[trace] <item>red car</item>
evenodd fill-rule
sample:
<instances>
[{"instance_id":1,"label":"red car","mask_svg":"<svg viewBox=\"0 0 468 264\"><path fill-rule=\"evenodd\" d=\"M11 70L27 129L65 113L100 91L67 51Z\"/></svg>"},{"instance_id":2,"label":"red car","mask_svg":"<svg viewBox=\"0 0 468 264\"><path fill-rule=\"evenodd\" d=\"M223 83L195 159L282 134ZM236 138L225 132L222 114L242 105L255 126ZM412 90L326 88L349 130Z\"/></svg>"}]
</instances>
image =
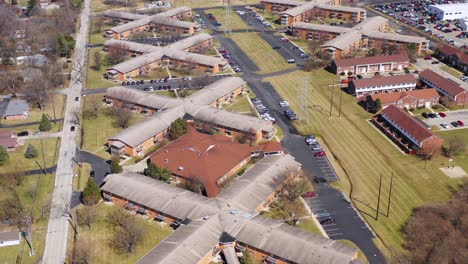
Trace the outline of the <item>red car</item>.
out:
<instances>
[{"instance_id":1,"label":"red car","mask_svg":"<svg viewBox=\"0 0 468 264\"><path fill-rule=\"evenodd\" d=\"M326 155L324 151L321 151L316 153L315 152L314 157L322 157Z\"/></svg>"},{"instance_id":2,"label":"red car","mask_svg":"<svg viewBox=\"0 0 468 264\"><path fill-rule=\"evenodd\" d=\"M316 193L314 192L306 192L301 195L303 198L312 198L316 196Z\"/></svg>"},{"instance_id":3,"label":"red car","mask_svg":"<svg viewBox=\"0 0 468 264\"><path fill-rule=\"evenodd\" d=\"M460 121L462 120L457 120L457 122L462 128L464 126L464 122Z\"/></svg>"},{"instance_id":4,"label":"red car","mask_svg":"<svg viewBox=\"0 0 468 264\"><path fill-rule=\"evenodd\" d=\"M433 58L431 56L427 56L423 59L426 60L431 60Z\"/></svg>"},{"instance_id":5,"label":"red car","mask_svg":"<svg viewBox=\"0 0 468 264\"><path fill-rule=\"evenodd\" d=\"M281 41L284 42L289 42L289 39L287 38L281 38Z\"/></svg>"},{"instance_id":6,"label":"red car","mask_svg":"<svg viewBox=\"0 0 468 264\"><path fill-rule=\"evenodd\" d=\"M446 114L442 112L440 112L438 113L440 117L446 117Z\"/></svg>"}]
</instances>

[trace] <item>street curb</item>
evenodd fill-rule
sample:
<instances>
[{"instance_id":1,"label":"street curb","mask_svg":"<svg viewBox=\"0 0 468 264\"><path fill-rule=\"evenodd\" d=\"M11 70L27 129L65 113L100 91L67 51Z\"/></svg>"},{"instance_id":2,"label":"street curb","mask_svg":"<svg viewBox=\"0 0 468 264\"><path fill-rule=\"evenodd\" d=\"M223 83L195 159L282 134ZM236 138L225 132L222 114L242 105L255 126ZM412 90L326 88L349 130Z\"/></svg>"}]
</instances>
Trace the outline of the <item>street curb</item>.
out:
<instances>
[{"instance_id":1,"label":"street curb","mask_svg":"<svg viewBox=\"0 0 468 264\"><path fill-rule=\"evenodd\" d=\"M311 209L307 203L304 199L303 197L299 197L300 201L301 201L308 212L311 216L312 219L320 231L323 236L327 238L329 238L329 237L326 232L323 228L322 226L317 219L315 215L315 214L312 213Z\"/></svg>"}]
</instances>

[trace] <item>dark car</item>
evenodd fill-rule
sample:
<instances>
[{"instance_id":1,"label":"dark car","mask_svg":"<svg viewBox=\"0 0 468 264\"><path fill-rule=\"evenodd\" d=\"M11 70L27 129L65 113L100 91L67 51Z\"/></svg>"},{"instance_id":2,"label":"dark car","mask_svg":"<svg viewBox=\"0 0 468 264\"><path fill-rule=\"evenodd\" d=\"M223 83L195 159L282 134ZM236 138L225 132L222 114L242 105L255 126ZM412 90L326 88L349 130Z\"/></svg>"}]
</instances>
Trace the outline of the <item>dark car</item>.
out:
<instances>
[{"instance_id":1,"label":"dark car","mask_svg":"<svg viewBox=\"0 0 468 264\"><path fill-rule=\"evenodd\" d=\"M273 46L273 49L281 49L281 47L279 46Z\"/></svg>"},{"instance_id":2,"label":"dark car","mask_svg":"<svg viewBox=\"0 0 468 264\"><path fill-rule=\"evenodd\" d=\"M428 119L429 117L428 113L424 112L421 114L424 118Z\"/></svg>"},{"instance_id":3,"label":"dark car","mask_svg":"<svg viewBox=\"0 0 468 264\"><path fill-rule=\"evenodd\" d=\"M90 177L94 177L95 175L95 171L90 171Z\"/></svg>"},{"instance_id":4,"label":"dark car","mask_svg":"<svg viewBox=\"0 0 468 264\"><path fill-rule=\"evenodd\" d=\"M121 85L124 86L126 85L126 82L122 82Z\"/></svg>"},{"instance_id":5,"label":"dark car","mask_svg":"<svg viewBox=\"0 0 468 264\"><path fill-rule=\"evenodd\" d=\"M427 115L431 118L435 118L438 116L434 113L430 113Z\"/></svg>"},{"instance_id":6,"label":"dark car","mask_svg":"<svg viewBox=\"0 0 468 264\"><path fill-rule=\"evenodd\" d=\"M439 61L434 61L432 62L430 63L432 64L439 64Z\"/></svg>"},{"instance_id":7,"label":"dark car","mask_svg":"<svg viewBox=\"0 0 468 264\"><path fill-rule=\"evenodd\" d=\"M71 126L70 130L73 132L74 130L75 132L75 126Z\"/></svg>"},{"instance_id":8,"label":"dark car","mask_svg":"<svg viewBox=\"0 0 468 264\"><path fill-rule=\"evenodd\" d=\"M75 101L79 101L79 97L75 97Z\"/></svg>"},{"instance_id":9,"label":"dark car","mask_svg":"<svg viewBox=\"0 0 468 264\"><path fill-rule=\"evenodd\" d=\"M22 131L18 133L17 132L17 136L21 137L22 136L28 136L29 134L29 132L27 131Z\"/></svg>"},{"instance_id":10,"label":"dark car","mask_svg":"<svg viewBox=\"0 0 468 264\"><path fill-rule=\"evenodd\" d=\"M455 127L459 127L461 125L457 122L455 121L450 123L452 124L451 125Z\"/></svg>"}]
</instances>

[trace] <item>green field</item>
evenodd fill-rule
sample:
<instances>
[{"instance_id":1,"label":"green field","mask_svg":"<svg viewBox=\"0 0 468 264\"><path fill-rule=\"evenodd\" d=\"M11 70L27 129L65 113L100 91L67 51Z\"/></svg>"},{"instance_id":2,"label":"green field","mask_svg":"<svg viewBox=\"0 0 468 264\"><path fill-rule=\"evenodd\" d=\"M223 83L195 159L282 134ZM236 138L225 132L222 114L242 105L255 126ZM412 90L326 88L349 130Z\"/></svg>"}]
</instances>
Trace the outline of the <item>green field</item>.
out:
<instances>
[{"instance_id":1,"label":"green field","mask_svg":"<svg viewBox=\"0 0 468 264\"><path fill-rule=\"evenodd\" d=\"M120 254L110 247L109 242L114 233L114 228L107 219L108 214L117 208L111 205L99 204L98 207L98 214L95 223L92 224L90 229L86 226L81 226L79 239L81 239L92 244L95 250L92 259L90 263L111 264L117 263L122 264L126 263L131 264L135 263L162 240L172 233L172 229L166 225L162 225L155 221L134 216L144 229L145 237L141 243L137 245L134 252L130 254Z\"/></svg>"},{"instance_id":2,"label":"green field","mask_svg":"<svg viewBox=\"0 0 468 264\"><path fill-rule=\"evenodd\" d=\"M102 47L95 47L97 48L92 48L88 50L88 62L87 66L86 87L87 89L106 88L114 86L119 85L119 83L107 80L103 78L103 74L105 74L108 67L112 66L112 64L108 62L107 57L105 52L102 52ZM102 62L100 70L96 70L94 66L95 65L94 60L94 52L101 51L101 60Z\"/></svg>"},{"instance_id":3,"label":"green field","mask_svg":"<svg viewBox=\"0 0 468 264\"><path fill-rule=\"evenodd\" d=\"M17 189L18 195L25 209L29 212L33 212L34 221L32 227L32 234L33 244L35 252L35 256L29 256L29 246L23 239L20 245L0 248L0 263L3 264L17 263L32 264L39 263L43 255L47 230L48 216L49 212L44 205L49 204L51 199L54 183L54 175L34 175L24 177L22 183ZM0 202L7 198L11 194L2 190L0 193ZM37 187L37 194L35 202L33 207L33 198ZM11 231L18 230L15 226L9 226ZM19 258L23 262L16 262ZM45 214L41 214L41 208L44 213Z\"/></svg>"},{"instance_id":4,"label":"green field","mask_svg":"<svg viewBox=\"0 0 468 264\"><path fill-rule=\"evenodd\" d=\"M234 112L236 112L252 116L256 116L255 110L252 107L247 96L240 96L236 98L235 98L232 103L229 104L224 106L224 109Z\"/></svg>"},{"instance_id":5,"label":"green field","mask_svg":"<svg viewBox=\"0 0 468 264\"><path fill-rule=\"evenodd\" d=\"M322 70L318 70L311 73L299 71L289 74L266 79L271 82L285 100L289 101L293 109L298 111L299 100L297 95L301 93L301 87L296 84L301 77L310 77L308 99L309 117L310 122L296 122L299 131L304 134L315 134L321 137L333 153L328 152L328 156L332 156L343 169L343 173L339 176L341 181L336 185L346 193L351 196L353 203L357 207L388 248L394 249L401 253L404 238L399 231L409 218L413 209L425 203L445 201L451 196L451 188L455 188L462 181L449 179L439 171L440 161L428 162L425 169L424 164L417 156L403 155L381 134L366 121L371 117L364 109L357 105L355 98L346 93L342 93L342 109L341 118L337 117L340 93L336 90L334 94L333 109L333 117L329 118L330 97L331 93L328 86L336 76ZM379 177L383 175L382 194L383 192L382 212L386 213L389 185L389 178L394 174L394 187L392 197L392 204L389 218L381 214L378 220L374 220Z\"/></svg>"},{"instance_id":6,"label":"green field","mask_svg":"<svg viewBox=\"0 0 468 264\"><path fill-rule=\"evenodd\" d=\"M114 125L114 119L109 115L107 110L104 107L100 110L97 118L83 118L83 144L82 149L93 153L96 152L96 154L105 158L109 158L110 154L104 151L97 151L99 150L103 150L103 148L107 142L107 138L121 131L123 129ZM102 100L104 96L96 94L91 95L87 95L84 100L84 111L90 106L88 102L94 100ZM140 121L144 119L144 115L135 113L130 123L133 124Z\"/></svg>"},{"instance_id":7,"label":"green field","mask_svg":"<svg viewBox=\"0 0 468 264\"><path fill-rule=\"evenodd\" d=\"M231 23L231 30L233 30L251 29L251 28L235 11L231 9L230 13ZM219 28L221 30L225 30L226 28L226 24L225 26L226 20L225 9L219 8L215 8L217 9L210 9L203 11L207 14L210 13L214 15L216 18L218 22L222 24Z\"/></svg>"},{"instance_id":8,"label":"green field","mask_svg":"<svg viewBox=\"0 0 468 264\"><path fill-rule=\"evenodd\" d=\"M224 2L225 3L227 2L223 0L203 0L205 1L197 0L186 0L180 1L175 0L177 1L172 1L176 7L182 6L186 6L194 8L211 7L222 7ZM257 0L231 0L230 3L232 5L250 5L257 4L260 2Z\"/></svg>"},{"instance_id":9,"label":"green field","mask_svg":"<svg viewBox=\"0 0 468 264\"><path fill-rule=\"evenodd\" d=\"M258 73L262 74L275 72L295 67L295 64L288 64L285 60L279 53L272 49L270 45L260 37L258 33L234 33L230 35L230 36L235 43L239 46L260 69Z\"/></svg>"},{"instance_id":10,"label":"green field","mask_svg":"<svg viewBox=\"0 0 468 264\"><path fill-rule=\"evenodd\" d=\"M454 136L459 137L468 145L468 130L466 129L456 129L458 130L453 130L445 131L441 130L436 132L436 134L443 138L445 141L449 138ZM460 154L453 157L451 163L450 161L450 165L454 165L462 167L465 171L466 172L468 172L468 148L463 151L465 152ZM446 163L446 158L442 156L437 158L438 161L439 159L441 164L445 161ZM443 166L442 164L441 167Z\"/></svg>"},{"instance_id":11,"label":"green field","mask_svg":"<svg viewBox=\"0 0 468 264\"><path fill-rule=\"evenodd\" d=\"M39 166L44 166L45 161L45 167L50 167L56 164L57 159L58 155L58 151L60 140L57 138L48 138L46 139L42 139L42 144L44 152L44 155L42 154L41 141L40 139L33 139L25 140L23 146L18 147L16 151L9 152L9 161L5 164L0 167L0 173L25 171L41 169L35 162L36 161L41 165ZM28 144L34 145L38 151L38 155L37 158L31 159L27 159L23 156L27 148Z\"/></svg>"}]
</instances>

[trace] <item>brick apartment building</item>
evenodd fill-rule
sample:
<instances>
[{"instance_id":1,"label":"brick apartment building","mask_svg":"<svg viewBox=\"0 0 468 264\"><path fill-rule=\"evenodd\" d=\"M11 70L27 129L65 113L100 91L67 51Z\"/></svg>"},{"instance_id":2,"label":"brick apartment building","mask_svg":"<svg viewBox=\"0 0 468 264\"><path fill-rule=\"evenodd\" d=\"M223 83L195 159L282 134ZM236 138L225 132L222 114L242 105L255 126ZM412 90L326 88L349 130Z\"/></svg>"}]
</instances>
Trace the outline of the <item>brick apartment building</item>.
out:
<instances>
[{"instance_id":1,"label":"brick apartment building","mask_svg":"<svg viewBox=\"0 0 468 264\"><path fill-rule=\"evenodd\" d=\"M369 50L374 48L378 49L387 46L394 46L403 50L411 45L415 45L417 54L420 55L423 50L427 49L428 42L426 38L387 32L388 26L388 19L379 16L368 18L351 28L346 28L338 26L328 26L324 25L300 22L293 23L290 27L290 31L292 35L307 40L312 40L322 42L321 48L322 52L330 54L334 58L338 59L353 55L356 52L362 50Z\"/></svg>"},{"instance_id":2,"label":"brick apartment building","mask_svg":"<svg viewBox=\"0 0 468 264\"><path fill-rule=\"evenodd\" d=\"M159 167L170 169L173 175L171 182L178 184L183 184L187 182L198 183L202 185L202 193L209 197L214 197L218 195L224 185L232 179L240 169L246 165L251 159L253 155L261 155L261 151L265 146L271 154L273 151L279 155L283 152L280 142L270 141L256 146L251 146L248 144L241 144L237 142L231 137L220 135L214 135L198 132L193 124L190 123L188 133L150 155L150 161Z\"/></svg>"},{"instance_id":3,"label":"brick apartment building","mask_svg":"<svg viewBox=\"0 0 468 264\"><path fill-rule=\"evenodd\" d=\"M202 33L183 39L164 47L158 47L151 45L137 43L129 41L117 40L109 40L104 43L104 50L108 51L113 48L124 49L128 55L134 57L130 59L108 68L106 73L108 78L112 80L118 80L122 81L128 78L132 78L149 73L153 69L161 67L183 67L190 71L206 72L213 74L225 70L228 64L226 60L216 57L199 54L195 53L213 45L212 35Z\"/></svg>"},{"instance_id":4,"label":"brick apartment building","mask_svg":"<svg viewBox=\"0 0 468 264\"><path fill-rule=\"evenodd\" d=\"M169 224L176 230L136 262L140 264L150 264L156 261L163 263L194 263L207 264L220 255L235 264L238 260L237 255L249 252L259 261L278 264L295 263L354 263L358 250L340 243L265 217L259 214L275 197L277 191L285 180L299 172L300 166L291 155L267 156L256 163L240 177L236 179L216 197L206 197L136 173L111 174L107 176L101 189L105 200L152 219Z\"/></svg>"},{"instance_id":5,"label":"brick apartment building","mask_svg":"<svg viewBox=\"0 0 468 264\"><path fill-rule=\"evenodd\" d=\"M326 18L333 18L345 20L357 23L366 17L367 13L365 9L361 8L345 6L341 6L339 0L318 0L307 2L302 1L276 0L262 0L260 3L264 6L264 10L270 12L279 12L280 16L281 25L291 25L292 23L305 21L308 22L313 19Z\"/></svg>"},{"instance_id":6,"label":"brick apartment building","mask_svg":"<svg viewBox=\"0 0 468 264\"><path fill-rule=\"evenodd\" d=\"M435 53L435 56L440 60L447 63L465 73L466 74L468 74L468 55L466 54L462 51L458 49L452 47L448 45L443 45L442 47L437 49Z\"/></svg>"},{"instance_id":7,"label":"brick apartment building","mask_svg":"<svg viewBox=\"0 0 468 264\"><path fill-rule=\"evenodd\" d=\"M397 54L399 55L375 56L358 58L342 59L337 59L333 60L330 67L332 72L336 74L340 74L344 72L346 75L350 72L354 74L362 74L380 72L387 72L395 70L402 70L410 65L410 61L409 57L405 54Z\"/></svg>"},{"instance_id":8,"label":"brick apartment building","mask_svg":"<svg viewBox=\"0 0 468 264\"><path fill-rule=\"evenodd\" d=\"M429 69L426 69L419 74L419 78L422 84L436 89L442 96L447 96L450 102L457 105L463 105L468 103L468 91L467 91L457 83L451 79L445 78L441 76Z\"/></svg>"},{"instance_id":9,"label":"brick apartment building","mask_svg":"<svg viewBox=\"0 0 468 264\"><path fill-rule=\"evenodd\" d=\"M127 128L119 133L108 138L108 145L112 154L133 156L142 155L151 147L165 139L167 134L167 130L174 121L179 118L186 118L195 122L197 129L211 133L217 133L235 138L247 136L257 143L264 138L269 139L274 135L275 130L271 122L258 118L224 110L217 108L222 105L230 102L237 96L245 93L247 83L238 77L228 77L219 80L209 85L188 97L183 99L166 97L124 87L114 87L108 89L105 98L110 103L124 105L133 111L146 113L149 117L142 121Z\"/></svg>"},{"instance_id":10,"label":"brick apartment building","mask_svg":"<svg viewBox=\"0 0 468 264\"><path fill-rule=\"evenodd\" d=\"M348 88L349 92L354 95L358 98L369 95L382 93L399 92L410 91L416 88L417 81L415 77L411 74L404 74L406 75L384 76L379 75L371 78L366 78L353 80L349 83Z\"/></svg>"},{"instance_id":11,"label":"brick apartment building","mask_svg":"<svg viewBox=\"0 0 468 264\"><path fill-rule=\"evenodd\" d=\"M430 151L442 148L443 139L437 136L431 131L418 121L414 119L411 115L404 110L394 105L390 105L381 111L381 118L383 119L383 123L373 122L385 131L388 136L389 136L407 151L411 153L420 149L425 149Z\"/></svg>"},{"instance_id":12,"label":"brick apartment building","mask_svg":"<svg viewBox=\"0 0 468 264\"><path fill-rule=\"evenodd\" d=\"M420 89L409 91L399 92L383 93L368 95L366 98L366 102L369 102L373 104L379 99L380 100L382 109L384 109L390 105L394 105L400 108L409 110L411 109L424 108L422 107L428 108L439 104L440 95L438 94L437 90L432 88L428 89Z\"/></svg>"}]
</instances>

